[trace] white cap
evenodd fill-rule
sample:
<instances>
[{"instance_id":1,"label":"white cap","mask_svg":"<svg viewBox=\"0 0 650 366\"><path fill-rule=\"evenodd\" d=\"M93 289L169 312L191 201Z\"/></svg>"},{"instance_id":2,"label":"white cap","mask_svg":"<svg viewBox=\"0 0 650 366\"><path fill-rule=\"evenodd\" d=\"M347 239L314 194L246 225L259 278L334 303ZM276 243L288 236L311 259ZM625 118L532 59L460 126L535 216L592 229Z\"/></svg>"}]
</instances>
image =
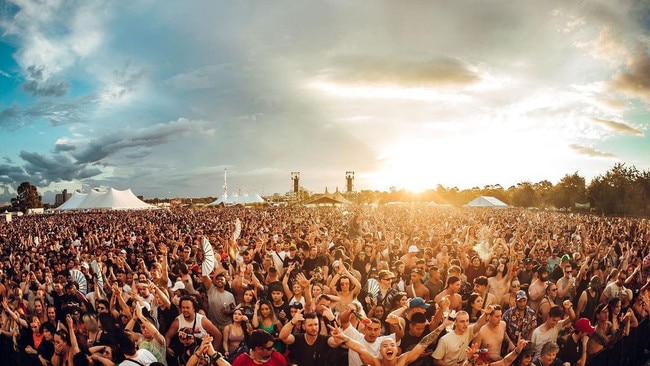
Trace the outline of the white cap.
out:
<instances>
[{"instance_id":1,"label":"white cap","mask_svg":"<svg viewBox=\"0 0 650 366\"><path fill-rule=\"evenodd\" d=\"M408 253L418 253L419 251L419 249L414 245L410 245L408 249Z\"/></svg>"},{"instance_id":2,"label":"white cap","mask_svg":"<svg viewBox=\"0 0 650 366\"><path fill-rule=\"evenodd\" d=\"M176 281L173 287L169 290L173 291L171 292L176 291L181 289L185 289L185 285L182 281L178 280L180 281Z\"/></svg>"}]
</instances>

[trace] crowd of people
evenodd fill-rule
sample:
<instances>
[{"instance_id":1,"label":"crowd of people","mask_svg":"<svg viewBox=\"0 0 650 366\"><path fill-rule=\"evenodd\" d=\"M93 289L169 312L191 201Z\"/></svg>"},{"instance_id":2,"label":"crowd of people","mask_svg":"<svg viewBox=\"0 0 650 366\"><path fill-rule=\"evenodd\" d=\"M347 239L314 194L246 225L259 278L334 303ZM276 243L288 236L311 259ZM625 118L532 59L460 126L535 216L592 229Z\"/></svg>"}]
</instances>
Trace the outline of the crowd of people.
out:
<instances>
[{"instance_id":1,"label":"crowd of people","mask_svg":"<svg viewBox=\"0 0 650 366\"><path fill-rule=\"evenodd\" d=\"M19 217L0 226L0 364L45 366L118 365L132 366L257 365L386 365L520 365L645 365L649 358L648 315L650 308L650 223L645 219L510 209L506 210L437 208L414 205L405 207L291 207L149 210L145 211L62 213Z\"/></svg>"}]
</instances>

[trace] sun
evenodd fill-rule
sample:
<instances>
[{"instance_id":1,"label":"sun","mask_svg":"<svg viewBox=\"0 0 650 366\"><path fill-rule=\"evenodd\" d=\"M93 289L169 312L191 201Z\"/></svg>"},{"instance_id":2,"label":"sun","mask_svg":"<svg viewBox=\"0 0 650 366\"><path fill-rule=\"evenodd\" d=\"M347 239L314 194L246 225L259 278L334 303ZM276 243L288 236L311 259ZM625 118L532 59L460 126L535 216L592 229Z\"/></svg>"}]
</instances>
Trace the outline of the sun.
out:
<instances>
[{"instance_id":1,"label":"sun","mask_svg":"<svg viewBox=\"0 0 650 366\"><path fill-rule=\"evenodd\" d=\"M428 144L414 142L398 144L388 148L379 156L379 160L382 161L382 168L371 176L372 184L375 188L384 190L394 187L398 189L405 189L415 193L419 193L429 189L434 189L438 183L440 176L436 169L432 169L430 156L431 157L434 149Z\"/></svg>"}]
</instances>

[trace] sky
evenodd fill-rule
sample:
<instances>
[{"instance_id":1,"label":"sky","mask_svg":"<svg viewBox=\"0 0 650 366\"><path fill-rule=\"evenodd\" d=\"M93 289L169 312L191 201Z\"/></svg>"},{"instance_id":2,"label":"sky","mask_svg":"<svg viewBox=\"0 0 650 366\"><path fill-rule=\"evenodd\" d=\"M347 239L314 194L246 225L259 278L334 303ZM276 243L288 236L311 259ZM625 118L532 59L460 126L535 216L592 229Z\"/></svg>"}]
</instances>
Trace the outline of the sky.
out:
<instances>
[{"instance_id":1,"label":"sky","mask_svg":"<svg viewBox=\"0 0 650 366\"><path fill-rule=\"evenodd\" d=\"M327 1L109 0L0 0L0 202L8 202L21 182L31 182L49 203L62 189L127 188L147 198L220 196L227 168L228 191L266 195L292 190L291 172L300 172L300 185L313 192L344 190L346 171L355 171L354 190L403 188L417 191L441 186L463 189L498 184L505 188L518 183L548 180L555 184L567 174L577 173L589 181L619 163L650 170L650 1L496 0Z\"/></svg>"}]
</instances>

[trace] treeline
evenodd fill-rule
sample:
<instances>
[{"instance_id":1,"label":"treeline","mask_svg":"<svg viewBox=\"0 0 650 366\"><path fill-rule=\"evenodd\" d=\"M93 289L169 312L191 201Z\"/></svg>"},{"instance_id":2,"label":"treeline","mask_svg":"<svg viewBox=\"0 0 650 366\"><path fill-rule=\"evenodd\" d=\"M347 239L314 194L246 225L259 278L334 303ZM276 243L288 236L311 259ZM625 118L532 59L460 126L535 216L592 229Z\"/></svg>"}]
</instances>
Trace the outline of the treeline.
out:
<instances>
[{"instance_id":1,"label":"treeline","mask_svg":"<svg viewBox=\"0 0 650 366\"><path fill-rule=\"evenodd\" d=\"M413 202L434 202L438 204L450 204L454 206L461 206L480 196L492 196L512 206L519 207L534 207L542 209L564 209L572 211L591 212L599 214L618 215L650 216L650 171L640 171L633 166L628 167L621 163L615 165L604 174L596 177L587 185L585 178L576 173L565 175L556 185L547 180L535 183L524 182L505 188L498 184L461 190L455 187L447 188L442 186L419 193L413 193L407 190L399 190L392 188L389 192L371 191L362 191L348 196L353 202L360 203Z\"/></svg>"}]
</instances>

